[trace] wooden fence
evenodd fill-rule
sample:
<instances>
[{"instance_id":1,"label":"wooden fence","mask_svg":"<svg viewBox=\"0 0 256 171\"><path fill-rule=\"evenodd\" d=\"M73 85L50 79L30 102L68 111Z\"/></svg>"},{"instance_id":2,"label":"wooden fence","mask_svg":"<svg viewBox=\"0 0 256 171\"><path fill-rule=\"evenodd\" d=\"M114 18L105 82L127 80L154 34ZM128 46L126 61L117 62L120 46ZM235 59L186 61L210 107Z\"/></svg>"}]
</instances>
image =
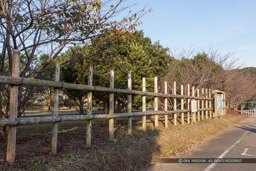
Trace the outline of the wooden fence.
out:
<instances>
[{"instance_id":1,"label":"wooden fence","mask_svg":"<svg viewBox=\"0 0 256 171\"><path fill-rule=\"evenodd\" d=\"M132 121L133 117L142 117L142 128L145 132L147 130L146 123L147 116L154 115L154 128L158 130L158 115L164 116L165 121L164 124L168 128L169 116L173 115L174 120L173 122L176 126L179 114L181 118L181 125L185 124L184 116L186 113L187 119L187 123L194 124L198 121L215 117L213 107L216 108L212 97L213 91L208 89L202 89L201 94L199 89L195 90L194 86L187 85L186 96L184 93L184 86L181 84L181 94L178 96L176 89L177 89L176 82L173 83L173 87L172 94L169 94L170 90L167 89L167 82L164 83L164 93L158 93L158 80L156 76L154 79L154 92L146 92L146 78L142 78L142 91L132 90L132 73L128 72L128 89L118 89L114 88L114 70L110 70L110 87L105 87L93 86L93 66L89 66L89 72L88 85L84 85L62 82L60 80L60 64L56 65L55 81L50 81L19 77L19 64L20 56L19 51L14 50L13 57L12 76L0 76L0 84L7 84L11 85L10 94L10 103L9 118L0 120L0 126L9 126L7 145L7 151L6 158L9 163L13 163L15 161L16 141L16 134L17 126L22 125L48 123L53 123L52 131L51 151L54 155L57 151L58 129L58 122L67 121L86 120L87 124L86 131L86 145L91 147L92 120L99 119L109 119L109 136L110 140L114 140L114 122L115 118L128 118L128 134L132 134ZM36 86L54 88L54 112L53 116L20 118L17 117L18 109L18 86ZM59 95L59 90L64 88L67 89L87 91L88 106L86 115L58 115ZM92 92L104 92L109 93L109 110L108 114L92 114ZM114 113L114 94L116 93L127 94L128 98L128 113ZM142 95L142 112L132 112L132 95ZM146 96L154 96L154 111L146 111ZM191 100L197 100L197 112L191 113L190 106ZM164 98L164 111L159 111L159 98ZM173 109L168 108L168 98L172 98L174 103ZM180 109L177 108L177 99L180 99ZM184 104L186 100L186 107Z\"/></svg>"}]
</instances>

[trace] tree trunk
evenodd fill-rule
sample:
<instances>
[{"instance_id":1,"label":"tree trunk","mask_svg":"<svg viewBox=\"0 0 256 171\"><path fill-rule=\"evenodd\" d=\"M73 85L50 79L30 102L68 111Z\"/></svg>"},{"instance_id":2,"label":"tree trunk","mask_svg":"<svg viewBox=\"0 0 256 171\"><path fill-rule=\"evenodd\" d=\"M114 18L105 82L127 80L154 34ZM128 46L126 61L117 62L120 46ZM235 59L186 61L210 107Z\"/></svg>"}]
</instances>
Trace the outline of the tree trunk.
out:
<instances>
[{"instance_id":1,"label":"tree trunk","mask_svg":"<svg viewBox=\"0 0 256 171\"><path fill-rule=\"evenodd\" d=\"M2 107L2 91L0 86L0 119L4 118L4 115ZM2 138L2 139L6 139L5 138L4 128L2 127L0 127L0 133L2 134L0 134Z\"/></svg>"},{"instance_id":2,"label":"tree trunk","mask_svg":"<svg viewBox=\"0 0 256 171\"><path fill-rule=\"evenodd\" d=\"M109 108L109 104L110 103L106 102L104 104L104 113L107 114L108 114Z\"/></svg>"},{"instance_id":3,"label":"tree trunk","mask_svg":"<svg viewBox=\"0 0 256 171\"><path fill-rule=\"evenodd\" d=\"M52 95L52 90L50 90L48 96L47 103L48 109L46 110L51 111L52 111L51 99Z\"/></svg>"},{"instance_id":4,"label":"tree trunk","mask_svg":"<svg viewBox=\"0 0 256 171\"><path fill-rule=\"evenodd\" d=\"M22 88L23 87L19 86L18 91L18 113L17 117L21 117L22 112L21 111L22 108L24 108L24 104L23 106L21 102L22 96Z\"/></svg>"},{"instance_id":5,"label":"tree trunk","mask_svg":"<svg viewBox=\"0 0 256 171\"><path fill-rule=\"evenodd\" d=\"M2 139L6 139L6 136L4 136L8 134L8 126L3 126L5 127L2 127L0 131L1 133ZM7 118L8 117L9 109L9 99L7 102L5 116L4 114L3 118Z\"/></svg>"},{"instance_id":6,"label":"tree trunk","mask_svg":"<svg viewBox=\"0 0 256 171\"><path fill-rule=\"evenodd\" d=\"M128 101L122 97L120 99L120 97L117 99L115 99L115 113L119 113L123 112L123 109L124 111L126 107L124 107L128 105L127 104L125 101Z\"/></svg>"},{"instance_id":7,"label":"tree trunk","mask_svg":"<svg viewBox=\"0 0 256 171\"><path fill-rule=\"evenodd\" d=\"M235 110L238 110L238 104L235 104Z\"/></svg>"},{"instance_id":8,"label":"tree trunk","mask_svg":"<svg viewBox=\"0 0 256 171\"><path fill-rule=\"evenodd\" d=\"M7 118L9 116L8 112L9 114L9 98L6 105L5 116L3 117Z\"/></svg>"},{"instance_id":9,"label":"tree trunk","mask_svg":"<svg viewBox=\"0 0 256 171\"><path fill-rule=\"evenodd\" d=\"M83 104L83 98L81 97L79 97L79 106L80 114L84 114L84 110L83 106L84 102Z\"/></svg>"},{"instance_id":10,"label":"tree trunk","mask_svg":"<svg viewBox=\"0 0 256 171\"><path fill-rule=\"evenodd\" d=\"M2 105L2 87L0 87L0 118L3 118L4 116Z\"/></svg>"}]
</instances>

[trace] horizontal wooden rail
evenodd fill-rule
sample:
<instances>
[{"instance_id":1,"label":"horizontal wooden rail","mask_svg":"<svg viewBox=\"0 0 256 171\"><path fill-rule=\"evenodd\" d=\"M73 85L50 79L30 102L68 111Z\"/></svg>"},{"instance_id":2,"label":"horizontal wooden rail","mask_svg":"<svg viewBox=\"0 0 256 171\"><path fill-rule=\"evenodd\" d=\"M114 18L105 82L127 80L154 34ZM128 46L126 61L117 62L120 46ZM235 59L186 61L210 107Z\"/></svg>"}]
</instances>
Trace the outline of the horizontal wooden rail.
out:
<instances>
[{"instance_id":1,"label":"horizontal wooden rail","mask_svg":"<svg viewBox=\"0 0 256 171\"><path fill-rule=\"evenodd\" d=\"M138 112L124 113L106 114L86 115L66 115L54 116L38 117L24 118L20 118L4 119L0 120L0 126L11 126L26 125L35 124L46 123L50 123L66 121L86 120L101 119L119 118L128 117L136 117L148 115L165 115L177 113L181 113L188 112L188 110L172 110L170 111L154 111Z\"/></svg>"},{"instance_id":2,"label":"horizontal wooden rail","mask_svg":"<svg viewBox=\"0 0 256 171\"><path fill-rule=\"evenodd\" d=\"M174 98L196 99L199 100L207 100L211 101L214 99L207 98L197 97L182 95L167 94L161 93L157 93L141 91L134 90L118 89L109 88L105 87L95 86L84 85L71 83L60 82L44 80L27 78L15 77L4 76L0 76L0 84L23 85L26 86L51 87L54 88L63 88L77 90L92 91L114 93L130 94L135 95L153 96L155 97Z\"/></svg>"},{"instance_id":3,"label":"horizontal wooden rail","mask_svg":"<svg viewBox=\"0 0 256 171\"><path fill-rule=\"evenodd\" d=\"M173 123L175 125L177 124L178 114L181 113L181 123L184 124L184 118L186 113L188 124L192 118L192 124L196 123L195 113L190 110L193 106L194 111L196 111L195 106L196 105L198 109L197 117L199 122L200 117L208 119L208 114L212 114L214 109L215 116L225 115L226 111L216 109L220 102L222 107L226 108L225 93L217 90L214 91L214 98L210 98L213 91L206 89L206 92L202 87L202 93L200 97L199 93L199 89L197 89L197 98L195 95L195 88L188 85L185 89L182 85L179 93L177 92L176 81L173 82L172 93L169 94L168 85L165 81L164 93L159 93L158 79L155 76L154 80L154 92L146 92L146 78L142 78L142 91L132 90L132 74L129 70L128 75L127 89L117 89L114 85L114 69L110 69L109 87L93 86L93 64L90 63L88 78L88 85L61 82L59 79L60 69L60 65L56 63L55 81L19 77L19 66L17 62L13 68L16 72L16 74L9 76L0 76L0 84L6 84L11 85L9 117L10 118L0 119L0 126L9 126L6 158L9 163L13 163L15 161L16 139L16 127L20 125L40 124L47 123L52 123L52 130L51 153L56 154L57 153L58 139L58 122L67 121L86 121L86 146L91 147L92 120L107 119L109 120L109 139L114 142L115 138L115 118L128 118L128 134L132 134L132 121L133 117L141 117L142 121L142 128L145 132L147 128L147 116L154 115L154 128L158 130L159 115L162 115L165 121L165 127L168 127L169 118L168 115L172 115ZM39 87L54 88L54 114L46 116L17 117L18 109L18 86L34 86ZM80 114L74 115L70 113L63 115L59 115L59 93L60 89L69 89L81 91L85 91L87 94L87 114ZM108 114L92 114L93 104L93 92L102 92L109 93L109 109ZM114 113L115 105L115 93L122 94L126 94L128 97L127 113ZM142 95L142 111L133 111L132 95ZM146 96L154 96L154 110L146 110ZM164 105L164 111L159 111L159 98L163 98L165 102ZM18 62L20 59L20 53L16 49L13 56ZM173 106L168 107L168 97L173 101ZM191 104L191 99L197 100L197 105L195 104ZM180 108L177 110L177 103L180 103ZM186 99L186 110L184 102Z\"/></svg>"},{"instance_id":4,"label":"horizontal wooden rail","mask_svg":"<svg viewBox=\"0 0 256 171\"><path fill-rule=\"evenodd\" d=\"M8 119L4 119L0 120L0 126L11 126L28 125L33 124L48 123L52 123L66 121L86 120L101 119L119 118L130 117L137 117L149 115L165 115L177 113L183 113L191 111L189 110L173 110L169 111L155 111L137 112L125 113L105 114L85 115L81 115L75 114L77 115L72 114L68 114L57 116L48 116L32 117L28 118L22 117L24 118ZM197 111L211 111L214 109L210 108L206 108L208 109L200 109Z\"/></svg>"},{"instance_id":5,"label":"horizontal wooden rail","mask_svg":"<svg viewBox=\"0 0 256 171\"><path fill-rule=\"evenodd\" d=\"M197 109L197 111L212 111L214 109L212 108L206 108L202 109Z\"/></svg>"}]
</instances>

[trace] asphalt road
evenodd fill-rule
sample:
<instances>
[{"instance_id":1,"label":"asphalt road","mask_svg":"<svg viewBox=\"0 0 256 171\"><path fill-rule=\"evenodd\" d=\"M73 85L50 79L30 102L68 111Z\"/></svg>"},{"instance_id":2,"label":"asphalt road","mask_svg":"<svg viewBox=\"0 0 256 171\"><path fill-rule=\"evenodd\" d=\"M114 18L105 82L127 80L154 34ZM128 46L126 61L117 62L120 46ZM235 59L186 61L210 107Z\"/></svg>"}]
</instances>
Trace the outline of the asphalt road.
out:
<instances>
[{"instance_id":1,"label":"asphalt road","mask_svg":"<svg viewBox=\"0 0 256 171\"><path fill-rule=\"evenodd\" d=\"M202 163L167 163L168 161L164 163L158 163L153 167L147 170L154 171L165 171L169 170L180 171L200 171L198 170L207 171L256 171L256 119L252 118L252 119L242 122L229 129L210 140L197 146L196 148L188 153L185 153L177 156L176 158L180 159L180 161L185 162L184 158L214 158L220 161L225 159L236 158L242 158L240 159L251 158L249 159L255 158L255 163L218 163L214 162Z\"/></svg>"}]
</instances>

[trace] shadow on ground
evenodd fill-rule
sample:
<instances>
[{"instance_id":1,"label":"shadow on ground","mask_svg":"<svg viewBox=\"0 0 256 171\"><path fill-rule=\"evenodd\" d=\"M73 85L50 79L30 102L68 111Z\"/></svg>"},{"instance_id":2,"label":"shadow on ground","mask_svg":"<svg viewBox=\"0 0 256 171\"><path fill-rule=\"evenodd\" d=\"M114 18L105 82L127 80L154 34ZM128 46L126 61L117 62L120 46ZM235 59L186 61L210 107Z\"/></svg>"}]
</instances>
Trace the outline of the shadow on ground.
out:
<instances>
[{"instance_id":1,"label":"shadow on ground","mask_svg":"<svg viewBox=\"0 0 256 171\"><path fill-rule=\"evenodd\" d=\"M251 132L256 133L256 126L252 125L247 125L249 126L234 126L237 128L243 129Z\"/></svg>"},{"instance_id":2,"label":"shadow on ground","mask_svg":"<svg viewBox=\"0 0 256 171\"><path fill-rule=\"evenodd\" d=\"M116 140L113 142L109 141L108 132L108 121L98 122L93 124L92 135L92 148L86 148L86 125L84 121L74 122L64 122L59 124L60 133L58 135L58 155L50 155L51 133L51 124L38 125L22 126L18 128L17 141L16 162L11 166L5 161L6 147L6 141L0 141L0 170L82 170L137 170L140 168L149 166L155 153L159 153L160 148L156 141L157 137L159 136L159 132L152 129L152 123L148 124L147 134L140 129L141 125L134 123L133 135L127 135L127 122L120 121L118 120L115 125L116 131L115 130Z\"/></svg>"},{"instance_id":3,"label":"shadow on ground","mask_svg":"<svg viewBox=\"0 0 256 171\"><path fill-rule=\"evenodd\" d=\"M178 153L184 152L190 150L195 145L237 123L247 118L237 114L228 114L221 119L208 119L193 125L189 124L182 125L178 123L176 127L172 124L166 129L163 124L164 117L159 117L159 131L153 130L153 118L148 117L148 128L146 133L141 130L141 117L135 118L134 119L132 136L127 134L127 120L117 119L115 125L115 129L116 141L113 142L109 141L108 132L108 120L104 120L93 122L92 137L92 148L86 148L86 121L63 122L59 124L58 145L58 155L50 155L51 134L52 124L21 126L18 128L17 145L17 153L16 162L10 167L5 161L6 145L6 141L0 141L0 170L139 170L142 168L147 168L150 164L155 162L160 158L174 156ZM248 129L256 133L254 125L242 127L240 129ZM169 123L174 118L170 117Z\"/></svg>"}]
</instances>

